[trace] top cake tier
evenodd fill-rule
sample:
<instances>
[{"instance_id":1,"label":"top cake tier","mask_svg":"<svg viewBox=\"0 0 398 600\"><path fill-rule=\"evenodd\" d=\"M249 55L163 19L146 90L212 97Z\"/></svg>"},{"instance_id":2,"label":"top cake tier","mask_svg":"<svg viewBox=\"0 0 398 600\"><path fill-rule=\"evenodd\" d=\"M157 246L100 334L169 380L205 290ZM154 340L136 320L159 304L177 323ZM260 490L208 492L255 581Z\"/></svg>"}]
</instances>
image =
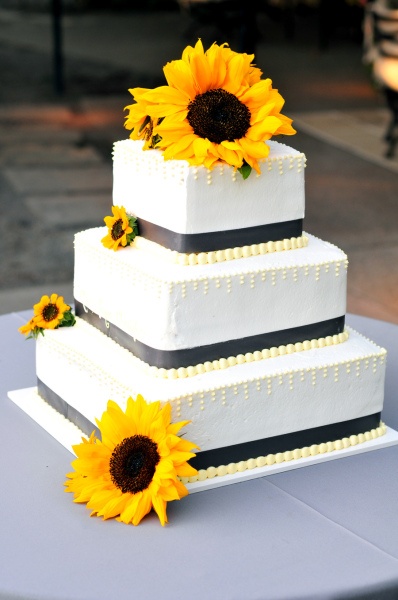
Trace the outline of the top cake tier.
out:
<instances>
[{"instance_id":1,"label":"top cake tier","mask_svg":"<svg viewBox=\"0 0 398 600\"><path fill-rule=\"evenodd\" d=\"M137 217L141 236L181 253L204 252L280 240L301 236L305 204L304 181L305 155L287 146L269 140L270 154L261 164L261 176L254 172L245 180L231 166L220 164L210 171L203 167L191 167L186 161L178 160L165 161L161 152L154 150L142 151L142 142L129 139L114 143L114 173L113 204L119 206L124 206L127 212Z\"/></svg>"}]
</instances>

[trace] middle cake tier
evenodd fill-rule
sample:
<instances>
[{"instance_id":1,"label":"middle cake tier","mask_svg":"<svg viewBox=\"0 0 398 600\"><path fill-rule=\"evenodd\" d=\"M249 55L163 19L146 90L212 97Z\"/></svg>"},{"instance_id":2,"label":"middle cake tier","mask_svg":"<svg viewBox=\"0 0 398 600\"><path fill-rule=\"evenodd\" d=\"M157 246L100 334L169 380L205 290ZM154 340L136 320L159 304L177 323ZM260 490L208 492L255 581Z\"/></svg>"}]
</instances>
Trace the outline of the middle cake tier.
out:
<instances>
[{"instance_id":1,"label":"middle cake tier","mask_svg":"<svg viewBox=\"0 0 398 600\"><path fill-rule=\"evenodd\" d=\"M100 239L107 233L103 227L80 232L75 238L75 271L74 290L77 315L101 330L146 363L164 369L186 367L274 347L330 336L343 332L346 307L346 275L347 259L346 254L331 244L309 235L307 247L206 265L184 266L171 263L158 254L135 245L113 252L103 247Z\"/></svg>"}]
</instances>

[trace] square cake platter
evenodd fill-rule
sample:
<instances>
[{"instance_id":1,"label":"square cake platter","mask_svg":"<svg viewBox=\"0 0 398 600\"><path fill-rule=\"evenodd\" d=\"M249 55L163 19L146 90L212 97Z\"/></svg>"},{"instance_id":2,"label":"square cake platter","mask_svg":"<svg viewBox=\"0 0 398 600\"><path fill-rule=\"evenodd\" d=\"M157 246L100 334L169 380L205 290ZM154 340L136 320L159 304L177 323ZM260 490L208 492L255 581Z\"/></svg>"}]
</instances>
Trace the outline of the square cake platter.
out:
<instances>
[{"instance_id":1,"label":"square cake platter","mask_svg":"<svg viewBox=\"0 0 398 600\"><path fill-rule=\"evenodd\" d=\"M261 457L262 461L252 459L235 465L234 472L228 472L225 466L223 471L218 472L221 467L209 473L202 479L200 470L198 481L187 483L186 486L190 493L194 493L253 479L332 460L348 457L353 455L384 448L398 444L398 432L381 423L380 427L364 434L364 441L358 440L358 436L354 436L308 448L303 448L298 452L302 455L299 459L294 456L295 451ZM36 386L18 390L11 391L7 394L11 401L21 409L62 445L73 454L73 446L79 444L85 435L79 428L44 401L39 395Z\"/></svg>"}]
</instances>

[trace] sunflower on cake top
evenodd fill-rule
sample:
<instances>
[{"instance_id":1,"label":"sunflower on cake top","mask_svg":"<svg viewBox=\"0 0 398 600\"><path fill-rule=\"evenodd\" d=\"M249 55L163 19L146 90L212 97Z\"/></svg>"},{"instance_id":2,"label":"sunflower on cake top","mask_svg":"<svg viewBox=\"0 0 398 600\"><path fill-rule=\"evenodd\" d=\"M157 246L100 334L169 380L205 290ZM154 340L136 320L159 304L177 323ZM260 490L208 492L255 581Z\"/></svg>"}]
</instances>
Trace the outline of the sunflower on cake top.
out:
<instances>
[{"instance_id":1,"label":"sunflower on cake top","mask_svg":"<svg viewBox=\"0 0 398 600\"><path fill-rule=\"evenodd\" d=\"M237 168L245 179L254 168L260 174L259 160L266 158L271 150L265 142L275 135L292 135L296 133L291 124L292 120L280 113L285 101L277 90L272 88L271 78L261 79L262 71L252 63L254 55L233 52L226 44L213 44L206 52L200 39L194 47L188 46L183 52L181 59L168 62L163 69L168 84L154 89L136 88L129 90L136 102L126 107L129 111L124 127L131 130L130 139L145 141L144 149L155 148L162 150L165 160L178 159L187 160L190 165L203 165L210 170L219 160Z\"/></svg>"}]
</instances>

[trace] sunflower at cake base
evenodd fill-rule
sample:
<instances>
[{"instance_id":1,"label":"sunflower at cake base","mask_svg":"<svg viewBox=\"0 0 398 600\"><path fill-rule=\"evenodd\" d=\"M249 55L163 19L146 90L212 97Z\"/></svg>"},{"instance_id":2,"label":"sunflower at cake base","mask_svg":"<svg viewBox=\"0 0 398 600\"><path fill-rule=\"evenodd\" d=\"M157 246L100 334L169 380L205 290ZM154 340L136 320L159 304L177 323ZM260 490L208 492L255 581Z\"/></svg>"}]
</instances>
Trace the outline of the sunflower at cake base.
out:
<instances>
[{"instance_id":1,"label":"sunflower at cake base","mask_svg":"<svg viewBox=\"0 0 398 600\"><path fill-rule=\"evenodd\" d=\"M56 329L60 327L70 327L76 324L75 317L71 310L71 307L65 303L63 297L53 293L51 296L43 295L38 303L33 306L34 315L26 324L19 328L19 332L28 336L27 339L33 338L37 339L39 334L44 335L44 330L49 329Z\"/></svg>"},{"instance_id":2,"label":"sunflower at cake base","mask_svg":"<svg viewBox=\"0 0 398 600\"><path fill-rule=\"evenodd\" d=\"M219 46L215 43L205 52L200 39L194 47L188 46L184 51L181 59L170 62L163 68L168 85L152 89L137 88L129 90L136 102L126 107L129 111L125 124L126 129L132 130L130 138L145 140L144 149L155 148L162 150L165 160L174 159L186 160L192 165L203 165L210 169L218 162L227 163L240 171L245 179L253 168L260 174L259 160L266 158L269 153L269 147L265 142L275 135L292 135L296 133L291 125L292 120L280 113L285 100L272 85L271 79L261 79L262 72L252 64L255 55L235 53L225 43Z\"/></svg>"},{"instance_id":3,"label":"sunflower at cake base","mask_svg":"<svg viewBox=\"0 0 398 600\"><path fill-rule=\"evenodd\" d=\"M181 428L187 425L189 420L171 424L171 407L169 403L160 408L160 402L147 403L139 394L135 400L128 398L125 412L113 400L108 402L107 409L97 423L101 433L101 441L92 433L89 439L82 438L82 443L73 447L77 459L71 463L76 471L67 474L66 491L74 493L74 501L78 503L87 503L87 507L92 510L91 516L100 516L104 519L115 518L124 523L138 525L144 516L154 509L162 525L167 522L166 506L169 501L182 499L189 492L179 478L196 476L198 472L186 462L195 455L192 451L197 445L177 435Z\"/></svg>"}]
</instances>

